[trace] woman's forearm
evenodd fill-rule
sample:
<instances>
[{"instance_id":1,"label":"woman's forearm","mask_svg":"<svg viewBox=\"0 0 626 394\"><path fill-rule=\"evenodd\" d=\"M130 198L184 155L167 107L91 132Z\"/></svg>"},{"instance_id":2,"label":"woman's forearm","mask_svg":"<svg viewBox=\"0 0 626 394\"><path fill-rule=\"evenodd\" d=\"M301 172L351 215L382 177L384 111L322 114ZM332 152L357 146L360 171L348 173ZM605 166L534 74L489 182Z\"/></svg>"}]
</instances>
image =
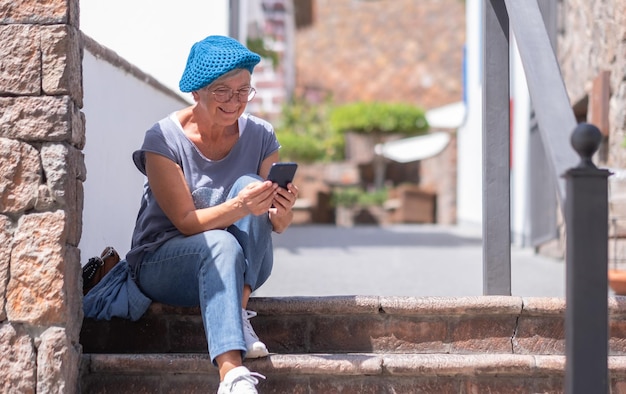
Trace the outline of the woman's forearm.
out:
<instances>
[{"instance_id":1,"label":"woman's forearm","mask_svg":"<svg viewBox=\"0 0 626 394\"><path fill-rule=\"evenodd\" d=\"M282 233L291 223L293 219L293 211L289 211L284 214L279 216L274 214L270 212L269 216L273 226L273 230L277 233Z\"/></svg>"},{"instance_id":2,"label":"woman's forearm","mask_svg":"<svg viewBox=\"0 0 626 394\"><path fill-rule=\"evenodd\" d=\"M191 235L206 231L213 229L224 229L231 225L248 214L250 213L239 199L234 198L216 206L196 210L188 212L179 222L175 224L179 231L185 235Z\"/></svg>"}]
</instances>

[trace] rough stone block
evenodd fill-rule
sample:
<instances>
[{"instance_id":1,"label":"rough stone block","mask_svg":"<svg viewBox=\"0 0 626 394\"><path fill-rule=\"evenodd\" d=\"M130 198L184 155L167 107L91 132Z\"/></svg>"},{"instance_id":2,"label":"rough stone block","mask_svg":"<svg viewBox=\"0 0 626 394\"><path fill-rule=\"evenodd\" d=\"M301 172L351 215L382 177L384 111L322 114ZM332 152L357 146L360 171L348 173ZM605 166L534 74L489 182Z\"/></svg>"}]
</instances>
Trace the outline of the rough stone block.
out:
<instances>
[{"instance_id":1,"label":"rough stone block","mask_svg":"<svg viewBox=\"0 0 626 394\"><path fill-rule=\"evenodd\" d=\"M69 23L70 19L77 19L72 22L78 24L78 0L51 0L43 1L21 0L3 1L0 7L0 24L16 23L25 24L40 24ZM74 15L74 18L69 17Z\"/></svg>"},{"instance_id":2,"label":"rough stone block","mask_svg":"<svg viewBox=\"0 0 626 394\"><path fill-rule=\"evenodd\" d=\"M10 323L0 324L0 376L2 376L2 390L6 393L13 393L34 394L36 389L36 371L37 367L35 350L31 339L27 334Z\"/></svg>"},{"instance_id":3,"label":"rough stone block","mask_svg":"<svg viewBox=\"0 0 626 394\"><path fill-rule=\"evenodd\" d=\"M13 249L11 255L10 278L7 293L7 316L11 322L18 322L36 325L63 325L72 317L68 312L67 295L64 283L65 265L65 230L66 218L63 211L56 212L25 215L20 218L14 237Z\"/></svg>"},{"instance_id":4,"label":"rough stone block","mask_svg":"<svg viewBox=\"0 0 626 394\"><path fill-rule=\"evenodd\" d=\"M69 96L44 96L40 97L0 97L0 106L3 110L0 114L0 137L3 137L25 141L44 142L59 142L64 141L71 142L80 149L82 146L75 144L72 127L79 127L80 123L75 118L80 117L80 113Z\"/></svg>"},{"instance_id":5,"label":"rough stone block","mask_svg":"<svg viewBox=\"0 0 626 394\"><path fill-rule=\"evenodd\" d=\"M54 210L56 206L56 202L49 187L45 184L40 184L38 190L37 197L34 208L35 208L35 211L41 212Z\"/></svg>"},{"instance_id":6,"label":"rough stone block","mask_svg":"<svg viewBox=\"0 0 626 394\"><path fill-rule=\"evenodd\" d=\"M68 189L72 176L73 171L70 165L71 161L68 160L70 148L64 144L56 144L48 143L41 146L41 162L48 186L52 192L52 196L63 206L67 205L66 194L68 194Z\"/></svg>"},{"instance_id":7,"label":"rough stone block","mask_svg":"<svg viewBox=\"0 0 626 394\"><path fill-rule=\"evenodd\" d=\"M85 130L85 116L76 105L72 105L71 108L72 112L70 116L71 120L71 141L73 145L77 148L82 150L84 148L86 140Z\"/></svg>"},{"instance_id":8,"label":"rough stone block","mask_svg":"<svg viewBox=\"0 0 626 394\"><path fill-rule=\"evenodd\" d=\"M84 162L84 154L75 148L66 144L58 143L43 143L41 150L41 160L47 183L55 200L67 209L71 209L77 203L76 198L76 187L75 180L85 180L86 168Z\"/></svg>"},{"instance_id":9,"label":"rough stone block","mask_svg":"<svg viewBox=\"0 0 626 394\"><path fill-rule=\"evenodd\" d=\"M72 200L66 207L67 220L68 224L67 241L68 244L77 247L81 238L83 225L82 220L82 215L84 203L84 190L82 181L74 179L70 185L70 189L72 192Z\"/></svg>"},{"instance_id":10,"label":"rough stone block","mask_svg":"<svg viewBox=\"0 0 626 394\"><path fill-rule=\"evenodd\" d=\"M80 47L80 33L73 27L65 25L44 26L41 31L42 84L43 93L47 95L69 95L76 103L81 108L83 104L82 71L82 61Z\"/></svg>"},{"instance_id":11,"label":"rough stone block","mask_svg":"<svg viewBox=\"0 0 626 394\"><path fill-rule=\"evenodd\" d=\"M14 95L36 95L40 94L41 88L41 55L39 49L39 36L37 32L38 28L34 26L24 25L0 25L0 69L0 96L13 94ZM0 12L2 12L2 6L0 6ZM3 4L10 3L5 1Z\"/></svg>"},{"instance_id":12,"label":"rough stone block","mask_svg":"<svg viewBox=\"0 0 626 394\"><path fill-rule=\"evenodd\" d=\"M6 290L9 279L9 270L11 250L12 232L12 223L8 217L0 215L0 321L4 321L6 318L5 306L6 296Z\"/></svg>"},{"instance_id":13,"label":"rough stone block","mask_svg":"<svg viewBox=\"0 0 626 394\"><path fill-rule=\"evenodd\" d=\"M73 394L78 392L78 371L75 365L78 365L80 356L76 346L73 345L67 335L66 330L59 327L51 327L42 334L39 339L40 343L37 350L37 392L42 393L58 393Z\"/></svg>"},{"instance_id":14,"label":"rough stone block","mask_svg":"<svg viewBox=\"0 0 626 394\"><path fill-rule=\"evenodd\" d=\"M83 153L75 147L65 144L46 143L41 146L41 159L46 179L50 192L46 197L50 197L64 209L67 216L68 226L67 243L77 246L80 240L82 227L83 199L83 183L86 172L84 157Z\"/></svg>"},{"instance_id":15,"label":"rough stone block","mask_svg":"<svg viewBox=\"0 0 626 394\"><path fill-rule=\"evenodd\" d=\"M38 194L38 190L41 178L40 176L41 170L38 151L30 145L25 143L0 137L0 213L8 213L17 214L33 208Z\"/></svg>"},{"instance_id":16,"label":"rough stone block","mask_svg":"<svg viewBox=\"0 0 626 394\"><path fill-rule=\"evenodd\" d=\"M65 281L64 281L66 300L67 313L68 317L65 325L66 335L76 341L78 341L84 315L83 311L82 282L82 269L80 261L80 250L74 246L66 245L64 258L65 274Z\"/></svg>"}]
</instances>

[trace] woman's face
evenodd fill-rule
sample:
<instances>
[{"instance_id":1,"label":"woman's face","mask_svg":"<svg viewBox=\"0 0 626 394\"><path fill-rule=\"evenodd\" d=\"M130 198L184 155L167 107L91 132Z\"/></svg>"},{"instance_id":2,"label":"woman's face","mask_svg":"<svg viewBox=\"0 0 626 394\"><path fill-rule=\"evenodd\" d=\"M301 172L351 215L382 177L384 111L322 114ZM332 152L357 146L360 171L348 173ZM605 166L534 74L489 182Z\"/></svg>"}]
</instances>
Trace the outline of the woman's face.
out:
<instances>
[{"instance_id":1,"label":"woman's face","mask_svg":"<svg viewBox=\"0 0 626 394\"><path fill-rule=\"evenodd\" d=\"M194 98L197 103L197 107L205 111L212 121L220 125L226 126L234 124L244 111L247 104L247 99L240 100L238 92L242 89L250 88L251 76L250 72L245 69L240 69L226 74L215 81L206 87L194 92ZM220 102L230 94L233 96L224 102Z\"/></svg>"}]
</instances>

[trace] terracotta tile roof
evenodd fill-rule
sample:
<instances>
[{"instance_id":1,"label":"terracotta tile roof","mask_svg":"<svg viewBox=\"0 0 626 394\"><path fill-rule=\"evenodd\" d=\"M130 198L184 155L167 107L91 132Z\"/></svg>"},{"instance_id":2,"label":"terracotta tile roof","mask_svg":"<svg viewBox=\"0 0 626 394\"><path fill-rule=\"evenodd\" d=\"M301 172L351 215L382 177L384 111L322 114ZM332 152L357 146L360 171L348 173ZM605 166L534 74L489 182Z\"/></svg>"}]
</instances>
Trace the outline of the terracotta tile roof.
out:
<instances>
[{"instance_id":1,"label":"terracotta tile roof","mask_svg":"<svg viewBox=\"0 0 626 394\"><path fill-rule=\"evenodd\" d=\"M380 100L412 103L428 109L461 100L462 96L462 62L465 37L465 6L462 0L313 0L313 24L296 32L296 92L301 93L308 90L332 91L335 102L367 101Z\"/></svg>"}]
</instances>

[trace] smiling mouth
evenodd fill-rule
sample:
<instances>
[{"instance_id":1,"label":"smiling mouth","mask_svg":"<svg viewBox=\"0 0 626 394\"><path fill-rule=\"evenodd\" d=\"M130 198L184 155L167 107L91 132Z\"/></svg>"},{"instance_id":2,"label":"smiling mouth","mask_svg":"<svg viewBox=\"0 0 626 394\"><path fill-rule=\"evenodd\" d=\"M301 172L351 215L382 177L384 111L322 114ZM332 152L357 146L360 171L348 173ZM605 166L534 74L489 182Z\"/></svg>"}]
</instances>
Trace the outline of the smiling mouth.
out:
<instances>
[{"instance_id":1,"label":"smiling mouth","mask_svg":"<svg viewBox=\"0 0 626 394\"><path fill-rule=\"evenodd\" d=\"M222 107L219 107L219 109L223 112L227 114L233 114L237 113L237 109L232 110L230 111Z\"/></svg>"}]
</instances>

